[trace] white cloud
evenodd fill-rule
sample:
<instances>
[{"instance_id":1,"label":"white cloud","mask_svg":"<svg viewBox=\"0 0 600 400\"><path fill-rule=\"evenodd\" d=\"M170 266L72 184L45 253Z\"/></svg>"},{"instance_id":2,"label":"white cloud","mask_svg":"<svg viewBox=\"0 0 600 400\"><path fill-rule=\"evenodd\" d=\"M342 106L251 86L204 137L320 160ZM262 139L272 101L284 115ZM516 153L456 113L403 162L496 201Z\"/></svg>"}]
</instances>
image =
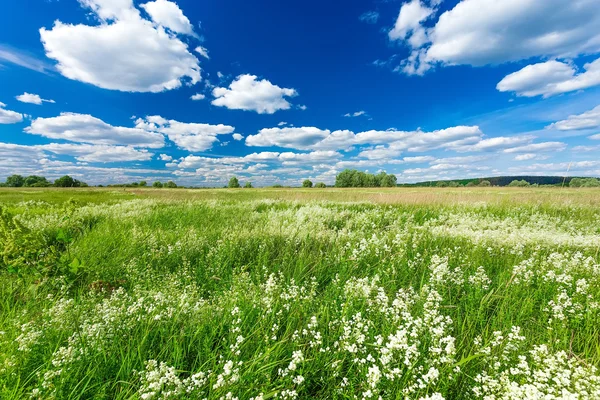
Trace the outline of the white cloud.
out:
<instances>
[{"instance_id":1,"label":"white cloud","mask_svg":"<svg viewBox=\"0 0 600 400\"><path fill-rule=\"evenodd\" d=\"M68 155L75 157L78 161L107 163L112 162L141 161L146 161L151 159L153 154L144 149L136 149L132 147L126 146L93 145L85 144L62 144L52 143L52 144L36 146L36 147L55 154Z\"/></svg>"},{"instance_id":2,"label":"white cloud","mask_svg":"<svg viewBox=\"0 0 600 400\"><path fill-rule=\"evenodd\" d=\"M343 116L345 117L357 117L367 115L365 111L363 110L352 113L348 113Z\"/></svg>"},{"instance_id":3,"label":"white cloud","mask_svg":"<svg viewBox=\"0 0 600 400\"><path fill-rule=\"evenodd\" d=\"M173 159L173 157L169 155L165 154L160 154L159 156L160 160L165 161L172 161Z\"/></svg>"},{"instance_id":4,"label":"white cloud","mask_svg":"<svg viewBox=\"0 0 600 400\"><path fill-rule=\"evenodd\" d=\"M530 153L534 152L538 153L543 152L559 152L565 150L567 146L565 143L559 142L543 142L541 143L529 144L527 145L509 148L502 151L505 153Z\"/></svg>"},{"instance_id":5,"label":"white cloud","mask_svg":"<svg viewBox=\"0 0 600 400\"><path fill-rule=\"evenodd\" d=\"M330 130L323 130L313 127L286 127L282 128L265 128L260 130L258 134L246 136L246 146L255 146L266 147L273 146L298 149L309 149L314 145L329 136Z\"/></svg>"},{"instance_id":6,"label":"white cloud","mask_svg":"<svg viewBox=\"0 0 600 400\"><path fill-rule=\"evenodd\" d=\"M403 4L396 24L389 34L390 39L404 41L412 51L411 56L404 64L406 73L422 73L435 64L452 65L463 64L477 66L502 63L527 59L534 57L555 58L571 58L583 54L592 54L600 51L600 8L595 0L507 0L503 1L491 0L462 0L453 8L441 14L437 21L431 28L424 27L423 22L432 17L432 8L422 2L415 0Z\"/></svg>"},{"instance_id":7,"label":"white cloud","mask_svg":"<svg viewBox=\"0 0 600 400\"><path fill-rule=\"evenodd\" d=\"M15 97L18 101L25 103L40 105L44 102L53 103L55 103L55 100L43 99L38 95L36 94L32 94L25 92L21 95L19 95Z\"/></svg>"},{"instance_id":8,"label":"white cloud","mask_svg":"<svg viewBox=\"0 0 600 400\"><path fill-rule=\"evenodd\" d=\"M305 111L308 107L305 105L297 105L297 108L303 111Z\"/></svg>"},{"instance_id":9,"label":"white cloud","mask_svg":"<svg viewBox=\"0 0 600 400\"><path fill-rule=\"evenodd\" d=\"M152 20L158 25L167 28L176 33L193 36L197 36L194 31L192 25L187 17L183 13L176 3L165 0L157 0L140 5L150 16Z\"/></svg>"},{"instance_id":10,"label":"white cloud","mask_svg":"<svg viewBox=\"0 0 600 400\"><path fill-rule=\"evenodd\" d=\"M136 127L143 130L158 132L164 134L180 148L189 151L202 151L210 149L215 143L219 142L217 136L223 134L230 134L234 132L235 128L231 126L221 124L213 125L202 123L186 123L173 120L168 120L160 116L146 116L148 117L136 119Z\"/></svg>"},{"instance_id":11,"label":"white cloud","mask_svg":"<svg viewBox=\"0 0 600 400\"><path fill-rule=\"evenodd\" d=\"M529 135L519 135L521 136L500 137L496 137L482 140L472 145L458 146L454 149L457 151L469 152L478 151L496 151L514 147L523 144L531 142L536 137Z\"/></svg>"},{"instance_id":12,"label":"white cloud","mask_svg":"<svg viewBox=\"0 0 600 400\"><path fill-rule=\"evenodd\" d=\"M229 86L229 88L220 87L213 89L213 95L215 98L212 102L213 105L234 109L255 111L260 114L272 114L279 110L287 110L292 106L284 97L293 97L297 95L296 90L291 88L282 88L265 79L261 80L257 80L257 76L245 74L246 75L239 75Z\"/></svg>"},{"instance_id":13,"label":"white cloud","mask_svg":"<svg viewBox=\"0 0 600 400\"><path fill-rule=\"evenodd\" d=\"M179 88L183 81L195 84L201 80L200 69L197 58L188 51L187 44L177 38L175 33L168 33L162 23L170 25L174 23L171 19L161 19L161 25L156 25L141 17L140 13L131 0L80 0L81 4L91 9L102 22L97 26L65 24L57 20L51 30L40 28L41 39L48 57L58 62L57 69L68 78L92 84L101 88L131 92L158 92Z\"/></svg>"},{"instance_id":14,"label":"white cloud","mask_svg":"<svg viewBox=\"0 0 600 400\"><path fill-rule=\"evenodd\" d=\"M547 129L556 129L562 131L578 130L589 129L600 127L600 106L598 106L593 109L578 115L570 115L567 119L559 121L547 126Z\"/></svg>"},{"instance_id":15,"label":"white cloud","mask_svg":"<svg viewBox=\"0 0 600 400\"><path fill-rule=\"evenodd\" d=\"M10 124L17 123L23 121L24 115L17 112L5 109L6 105L5 103L0 102L0 124Z\"/></svg>"},{"instance_id":16,"label":"white cloud","mask_svg":"<svg viewBox=\"0 0 600 400\"><path fill-rule=\"evenodd\" d=\"M376 145L389 144L389 150L383 147L364 150L362 156L377 157L377 155L390 154L399 155L402 151L421 152L439 148L452 148L478 143L483 135L478 126L458 126L430 132L414 131L399 131L393 130L381 131L373 130L356 133L348 130L340 130L336 131L324 130L314 127L297 127L269 128L261 129L258 134L248 136L245 143L249 146L258 146L267 147L272 146L305 150L337 150L341 149L346 150L358 145Z\"/></svg>"},{"instance_id":17,"label":"white cloud","mask_svg":"<svg viewBox=\"0 0 600 400\"><path fill-rule=\"evenodd\" d=\"M425 28L422 26L422 22L426 20L434 13L434 9L428 7L419 0L414 0L403 4L401 8L395 24L388 34L390 40L406 40L413 47L419 47L427 41Z\"/></svg>"},{"instance_id":18,"label":"white cloud","mask_svg":"<svg viewBox=\"0 0 600 400\"><path fill-rule=\"evenodd\" d=\"M232 136L234 140L239 141L241 141L244 137L244 136L238 133L234 133Z\"/></svg>"},{"instance_id":19,"label":"white cloud","mask_svg":"<svg viewBox=\"0 0 600 400\"><path fill-rule=\"evenodd\" d=\"M8 62L31 70L47 74L55 68L44 60L41 60L34 56L23 51L6 45L0 44L0 66L5 62Z\"/></svg>"},{"instance_id":20,"label":"white cloud","mask_svg":"<svg viewBox=\"0 0 600 400\"><path fill-rule=\"evenodd\" d=\"M585 72L577 74L576 68L570 64L553 60L541 63L529 65L518 71L508 75L498 83L497 88L500 92L505 92L509 91L516 92L518 96L531 97L541 95L545 98L555 95L584 89L600 85L600 58L592 62L584 65Z\"/></svg>"},{"instance_id":21,"label":"white cloud","mask_svg":"<svg viewBox=\"0 0 600 400\"><path fill-rule=\"evenodd\" d=\"M276 125L281 126L287 125L287 122L283 121L280 122Z\"/></svg>"},{"instance_id":22,"label":"white cloud","mask_svg":"<svg viewBox=\"0 0 600 400\"><path fill-rule=\"evenodd\" d=\"M600 140L600 134L597 134L590 136L589 139L594 140Z\"/></svg>"},{"instance_id":23,"label":"white cloud","mask_svg":"<svg viewBox=\"0 0 600 400\"><path fill-rule=\"evenodd\" d=\"M200 93L196 93L190 97L191 99L192 100L197 101L205 99L205 95Z\"/></svg>"},{"instance_id":24,"label":"white cloud","mask_svg":"<svg viewBox=\"0 0 600 400\"><path fill-rule=\"evenodd\" d=\"M26 133L39 135L51 139L61 139L76 142L103 145L125 145L139 147L159 148L164 146L164 139L161 134L142 129L113 126L97 118L90 115L73 113L61 113L60 116L48 118L37 118L32 121L30 126L24 129Z\"/></svg>"},{"instance_id":25,"label":"white cloud","mask_svg":"<svg viewBox=\"0 0 600 400\"><path fill-rule=\"evenodd\" d=\"M537 154L531 153L524 153L526 154L521 154L514 157L514 160L519 161L523 161L532 160L536 158L537 156Z\"/></svg>"},{"instance_id":26,"label":"white cloud","mask_svg":"<svg viewBox=\"0 0 600 400\"><path fill-rule=\"evenodd\" d=\"M359 18L360 21L365 22L369 24L373 24L377 23L378 20L380 15L377 11L367 11L360 15Z\"/></svg>"},{"instance_id":27,"label":"white cloud","mask_svg":"<svg viewBox=\"0 0 600 400\"><path fill-rule=\"evenodd\" d=\"M203 57L207 59L209 59L210 58L208 52L208 51L205 47L201 46L197 46L195 49L195 51Z\"/></svg>"}]
</instances>

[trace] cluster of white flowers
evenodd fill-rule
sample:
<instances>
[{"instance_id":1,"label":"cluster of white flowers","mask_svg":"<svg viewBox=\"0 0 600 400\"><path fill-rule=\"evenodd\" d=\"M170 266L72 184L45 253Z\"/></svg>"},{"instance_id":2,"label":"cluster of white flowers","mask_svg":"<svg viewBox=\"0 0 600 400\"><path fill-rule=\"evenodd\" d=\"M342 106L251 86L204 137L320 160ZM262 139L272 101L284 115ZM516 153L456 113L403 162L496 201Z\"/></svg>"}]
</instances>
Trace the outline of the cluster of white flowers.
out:
<instances>
[{"instance_id":1,"label":"cluster of white flowers","mask_svg":"<svg viewBox=\"0 0 600 400\"><path fill-rule=\"evenodd\" d=\"M140 386L138 390L141 399L146 400L165 400L179 398L183 395L187 396L192 395L199 396L204 394L203 389L207 383L210 375L203 372L195 373L184 379L180 378L175 368L163 362L159 363L155 360L150 360L146 362L146 370L140 373Z\"/></svg>"}]
</instances>

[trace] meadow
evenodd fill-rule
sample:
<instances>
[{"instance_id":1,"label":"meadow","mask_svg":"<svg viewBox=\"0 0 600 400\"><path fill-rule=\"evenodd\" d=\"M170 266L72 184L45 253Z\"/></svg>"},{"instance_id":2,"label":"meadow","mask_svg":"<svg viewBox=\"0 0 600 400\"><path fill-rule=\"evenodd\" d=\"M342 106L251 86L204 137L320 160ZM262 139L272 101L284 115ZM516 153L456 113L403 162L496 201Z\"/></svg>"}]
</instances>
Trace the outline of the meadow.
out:
<instances>
[{"instance_id":1,"label":"meadow","mask_svg":"<svg viewBox=\"0 0 600 400\"><path fill-rule=\"evenodd\" d=\"M600 189L537 188L246 189L0 189L0 399L436 399L600 399Z\"/></svg>"}]
</instances>

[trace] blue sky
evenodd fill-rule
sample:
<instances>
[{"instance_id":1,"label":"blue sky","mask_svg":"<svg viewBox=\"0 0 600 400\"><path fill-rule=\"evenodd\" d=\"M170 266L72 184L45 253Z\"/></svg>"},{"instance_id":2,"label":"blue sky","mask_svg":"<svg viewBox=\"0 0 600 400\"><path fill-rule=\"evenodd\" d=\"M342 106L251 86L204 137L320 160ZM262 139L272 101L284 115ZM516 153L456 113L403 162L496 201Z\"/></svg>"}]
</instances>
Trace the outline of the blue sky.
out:
<instances>
[{"instance_id":1,"label":"blue sky","mask_svg":"<svg viewBox=\"0 0 600 400\"><path fill-rule=\"evenodd\" d=\"M600 4L595 0L442 0L316 2L218 0L214 1L47 0L7 1L0 16L0 179L13 173L43 175L53 179L66 173L94 184L170 179L185 185L220 186L234 175L257 186L275 184L298 185L305 178L332 183L337 173L346 168L394 173L400 182L502 175L600 175Z\"/></svg>"}]
</instances>

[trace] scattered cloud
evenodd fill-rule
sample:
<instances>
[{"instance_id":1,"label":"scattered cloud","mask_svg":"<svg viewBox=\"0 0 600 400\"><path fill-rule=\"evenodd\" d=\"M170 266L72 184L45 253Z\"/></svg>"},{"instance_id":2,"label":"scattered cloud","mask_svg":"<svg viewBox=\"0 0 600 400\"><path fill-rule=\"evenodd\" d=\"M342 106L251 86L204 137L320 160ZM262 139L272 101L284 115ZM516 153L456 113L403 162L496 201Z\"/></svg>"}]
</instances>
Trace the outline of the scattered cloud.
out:
<instances>
[{"instance_id":1,"label":"scattered cloud","mask_svg":"<svg viewBox=\"0 0 600 400\"><path fill-rule=\"evenodd\" d=\"M352 113L348 113L344 114L344 117L352 117L367 116L367 113L363 110Z\"/></svg>"},{"instance_id":2,"label":"scattered cloud","mask_svg":"<svg viewBox=\"0 0 600 400\"><path fill-rule=\"evenodd\" d=\"M380 16L379 12L375 11L367 11L360 15L359 18L360 21L370 24L376 24Z\"/></svg>"},{"instance_id":3,"label":"scattered cloud","mask_svg":"<svg viewBox=\"0 0 600 400\"><path fill-rule=\"evenodd\" d=\"M587 129L591 129L600 127L600 105L593 109L578 115L570 115L567 119L563 120L553 123L546 127L548 129L556 129L562 131L580 130Z\"/></svg>"},{"instance_id":4,"label":"scattered cloud","mask_svg":"<svg viewBox=\"0 0 600 400\"><path fill-rule=\"evenodd\" d=\"M565 150L567 146L565 143L559 142L544 142L540 143L534 143L521 146L514 147L508 148L503 150L504 153L529 153L552 152L559 152Z\"/></svg>"},{"instance_id":5,"label":"scattered cloud","mask_svg":"<svg viewBox=\"0 0 600 400\"><path fill-rule=\"evenodd\" d=\"M257 80L257 76L246 74L240 75L230 84L228 88L220 87L214 88L212 93L215 98L212 102L213 105L224 107L231 109L254 111L260 114L272 114L279 110L290 110L291 104L284 98L297 96L297 90L290 88L282 88L265 79L261 80Z\"/></svg>"},{"instance_id":6,"label":"scattered cloud","mask_svg":"<svg viewBox=\"0 0 600 400\"><path fill-rule=\"evenodd\" d=\"M195 48L195 51L203 57L207 59L210 59L208 52L208 51L205 47L201 46L199 46Z\"/></svg>"},{"instance_id":7,"label":"scattered cloud","mask_svg":"<svg viewBox=\"0 0 600 400\"><path fill-rule=\"evenodd\" d=\"M165 0L156 0L141 5L142 8L148 13L157 26L161 26L170 30L175 33L197 37L197 34L194 32L193 27L189 20L183 13L176 3Z\"/></svg>"},{"instance_id":8,"label":"scattered cloud","mask_svg":"<svg viewBox=\"0 0 600 400\"><path fill-rule=\"evenodd\" d=\"M529 65L518 71L508 75L498 83L497 89L502 92L515 92L518 96L533 97L541 95L545 98L555 95L589 88L595 86L600 85L600 58L592 62L585 64L583 68L585 71L578 74L576 68L571 64L554 60L535 64Z\"/></svg>"},{"instance_id":9,"label":"scattered cloud","mask_svg":"<svg viewBox=\"0 0 600 400\"><path fill-rule=\"evenodd\" d=\"M160 160L165 161L172 161L173 159L173 157L169 155L165 154L160 154L159 156Z\"/></svg>"},{"instance_id":10,"label":"scattered cloud","mask_svg":"<svg viewBox=\"0 0 600 400\"><path fill-rule=\"evenodd\" d=\"M44 102L51 103L55 103L55 101L54 100L46 99L42 99L39 95L35 94L32 94L25 92L23 94L16 96L16 99L21 102L33 104L40 105Z\"/></svg>"},{"instance_id":11,"label":"scattered cloud","mask_svg":"<svg viewBox=\"0 0 600 400\"><path fill-rule=\"evenodd\" d=\"M210 149L214 144L219 142L217 135L230 134L234 132L235 128L231 126L221 124L215 125L200 123L186 123L173 120L168 120L160 116L146 116L148 117L136 119L136 128L145 131L163 133L180 148L189 151L204 151Z\"/></svg>"},{"instance_id":12,"label":"scattered cloud","mask_svg":"<svg viewBox=\"0 0 600 400\"><path fill-rule=\"evenodd\" d=\"M13 111L5 109L6 105L5 103L0 102L0 124L12 124L17 123L23 121L24 115L20 113Z\"/></svg>"},{"instance_id":13,"label":"scattered cloud","mask_svg":"<svg viewBox=\"0 0 600 400\"><path fill-rule=\"evenodd\" d=\"M243 140L244 136L238 133L234 133L232 136L234 140L239 141Z\"/></svg>"},{"instance_id":14,"label":"scattered cloud","mask_svg":"<svg viewBox=\"0 0 600 400\"><path fill-rule=\"evenodd\" d=\"M37 118L32 121L30 126L24 129L26 133L38 135L51 139L60 139L75 142L100 145L125 145L137 147L159 148L164 146L164 138L161 134L143 129L113 126L97 118L90 115L65 112L56 117L46 118Z\"/></svg>"},{"instance_id":15,"label":"scattered cloud","mask_svg":"<svg viewBox=\"0 0 600 400\"><path fill-rule=\"evenodd\" d=\"M462 0L451 9L442 13L434 23L428 23L438 11L435 4L414 0L402 5L396 23L389 33L390 39L401 41L409 47L411 54L399 67L404 73L421 75L436 65L465 65L480 66L528 59L533 57L556 58L572 58L580 55L600 52L600 32L596 27L600 25L600 9L595 1L584 0L578 1L551 0L535 1Z\"/></svg>"},{"instance_id":16,"label":"scattered cloud","mask_svg":"<svg viewBox=\"0 0 600 400\"><path fill-rule=\"evenodd\" d=\"M136 161L146 161L151 160L154 154L145 149L137 149L132 147L126 146L92 145L87 144L53 143L52 144L35 146L43 150L57 154L73 156L79 161L88 162L97 162L102 163Z\"/></svg>"},{"instance_id":17,"label":"scattered cloud","mask_svg":"<svg viewBox=\"0 0 600 400\"><path fill-rule=\"evenodd\" d=\"M44 60L38 58L26 52L6 45L0 44L0 64L9 63L16 65L35 71L47 74L54 70L53 66Z\"/></svg>"},{"instance_id":18,"label":"scattered cloud","mask_svg":"<svg viewBox=\"0 0 600 400\"><path fill-rule=\"evenodd\" d=\"M206 96L205 95L200 93L196 93L190 97L191 99L192 100L197 101L205 99Z\"/></svg>"},{"instance_id":19,"label":"scattered cloud","mask_svg":"<svg viewBox=\"0 0 600 400\"><path fill-rule=\"evenodd\" d=\"M305 111L308 107L305 105L298 105L297 108L303 111Z\"/></svg>"},{"instance_id":20,"label":"scattered cloud","mask_svg":"<svg viewBox=\"0 0 600 400\"><path fill-rule=\"evenodd\" d=\"M80 0L81 5L91 10L101 24L93 26L81 24L75 25L67 24L57 20L51 29L40 28L41 39L47 57L57 61L57 70L67 78L91 84L106 89L130 92L158 92L179 88L183 82L194 84L201 80L201 71L197 58L189 52L187 44L177 37L177 33L191 34L181 17L183 15L176 4L163 0L147 3L143 6L153 19L154 23L142 17L139 10L135 8L131 0L110 1L102 0Z\"/></svg>"}]
</instances>

